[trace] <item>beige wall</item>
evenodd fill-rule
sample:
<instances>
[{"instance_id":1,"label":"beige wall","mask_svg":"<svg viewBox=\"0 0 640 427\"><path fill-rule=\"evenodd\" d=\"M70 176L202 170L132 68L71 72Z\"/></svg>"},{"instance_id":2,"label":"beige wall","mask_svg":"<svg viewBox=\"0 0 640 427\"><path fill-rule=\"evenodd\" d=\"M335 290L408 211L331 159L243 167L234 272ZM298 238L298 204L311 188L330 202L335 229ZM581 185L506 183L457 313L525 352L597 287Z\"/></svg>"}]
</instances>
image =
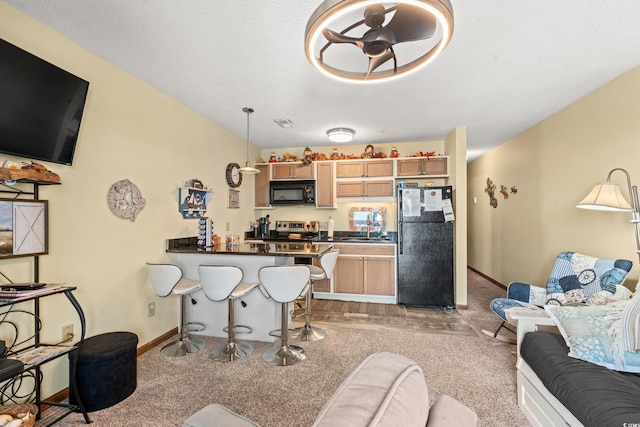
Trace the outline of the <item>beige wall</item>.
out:
<instances>
[{"instance_id":1,"label":"beige wall","mask_svg":"<svg viewBox=\"0 0 640 427\"><path fill-rule=\"evenodd\" d=\"M600 257L627 258L635 263L626 285L635 289L639 271L630 214L577 209L575 205L588 193L595 183L604 182L610 169L621 167L629 172L633 183L640 179L640 97L640 67L628 72L469 164L468 169L468 214L469 218L468 261L470 266L504 284L515 281L544 285L557 253L566 250L578 251ZM517 186L518 192L506 200L497 192L498 208L492 208L485 190L487 178L491 178L496 185ZM627 196L624 174L616 173L612 178Z\"/></svg>"},{"instance_id":2,"label":"beige wall","mask_svg":"<svg viewBox=\"0 0 640 427\"><path fill-rule=\"evenodd\" d=\"M254 217L253 209L225 209L226 186L224 173L227 162L243 163L246 155L246 142L58 34L0 2L0 37L89 81L90 87L73 167L46 163L48 168L60 175L62 185L41 187L40 198L49 201L50 254L40 257L40 281L61 282L78 287L76 295L85 311L89 335L118 330L136 332L142 345L178 325L178 300L173 298L158 299L146 280L144 262L167 260L164 251L164 239L197 234L197 220L183 220L178 211L178 185L186 179L198 178L215 190L207 214L215 220L216 230L224 234L225 223L230 222L230 232L242 233ZM134 223L111 215L106 203L107 191L114 182L127 178L138 186L147 204ZM45 326L45 339L60 340L62 324L74 323L76 332L80 327L76 317L63 296L43 300L42 318ZM32 258L0 261L0 270L14 281L32 281ZM55 378L45 376L45 396L66 387L66 369L56 369ZM253 177L245 177L241 190L241 207L254 206ZM147 318L147 303L156 301L156 317ZM252 147L252 159L259 153ZM238 115L243 114L238 104Z\"/></svg>"}]
</instances>

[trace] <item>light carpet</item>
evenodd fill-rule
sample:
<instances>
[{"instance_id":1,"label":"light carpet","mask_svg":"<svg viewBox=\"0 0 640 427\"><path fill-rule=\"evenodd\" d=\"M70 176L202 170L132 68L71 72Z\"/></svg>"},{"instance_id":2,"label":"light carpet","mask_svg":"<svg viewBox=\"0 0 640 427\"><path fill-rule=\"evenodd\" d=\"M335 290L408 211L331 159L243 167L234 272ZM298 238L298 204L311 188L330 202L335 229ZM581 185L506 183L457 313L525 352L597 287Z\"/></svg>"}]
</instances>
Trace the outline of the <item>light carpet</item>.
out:
<instances>
[{"instance_id":1,"label":"light carpet","mask_svg":"<svg viewBox=\"0 0 640 427\"><path fill-rule=\"evenodd\" d=\"M504 295L505 291L469 271L469 309L459 311L459 315L475 333L435 333L431 331L410 331L378 325L373 327L355 327L349 324L323 322L321 326L328 333L324 341L302 343L308 359L293 367L272 367L261 360L261 353L271 345L254 341L255 352L249 358L232 363L217 363L208 358L208 351L223 339L206 338L207 349L183 358L163 358L156 347L138 358L138 386L133 395L113 407L91 413L94 427L111 426L180 426L184 420L209 403L219 403L255 421L263 427L310 426L324 403L348 374L369 354L384 350L403 354L417 361L423 369L432 401L442 394L449 394L469 406L479 415L479 426L501 427L530 426L517 406L514 347L483 335L479 330L495 328L500 320L488 314L488 302L491 298ZM85 425L80 414L73 414L56 425L63 427Z\"/></svg>"}]
</instances>

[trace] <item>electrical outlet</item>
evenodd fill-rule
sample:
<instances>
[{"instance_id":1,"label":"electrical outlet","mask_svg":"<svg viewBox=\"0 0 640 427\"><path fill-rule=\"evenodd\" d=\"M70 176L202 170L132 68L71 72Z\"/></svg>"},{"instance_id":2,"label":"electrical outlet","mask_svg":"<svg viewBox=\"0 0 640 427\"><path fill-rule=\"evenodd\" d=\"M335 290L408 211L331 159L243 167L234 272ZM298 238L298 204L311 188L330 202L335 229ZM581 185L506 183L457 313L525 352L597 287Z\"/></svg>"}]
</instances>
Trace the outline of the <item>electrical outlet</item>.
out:
<instances>
[{"instance_id":1,"label":"electrical outlet","mask_svg":"<svg viewBox=\"0 0 640 427\"><path fill-rule=\"evenodd\" d=\"M72 339L74 335L73 332L73 324L68 324L70 325L63 326L62 329L62 341L66 341Z\"/></svg>"},{"instance_id":2,"label":"electrical outlet","mask_svg":"<svg viewBox=\"0 0 640 427\"><path fill-rule=\"evenodd\" d=\"M230 231L230 222L226 222L226 231Z\"/></svg>"},{"instance_id":3,"label":"electrical outlet","mask_svg":"<svg viewBox=\"0 0 640 427\"><path fill-rule=\"evenodd\" d=\"M152 302L148 304L148 317L152 317L155 316L155 302Z\"/></svg>"}]
</instances>

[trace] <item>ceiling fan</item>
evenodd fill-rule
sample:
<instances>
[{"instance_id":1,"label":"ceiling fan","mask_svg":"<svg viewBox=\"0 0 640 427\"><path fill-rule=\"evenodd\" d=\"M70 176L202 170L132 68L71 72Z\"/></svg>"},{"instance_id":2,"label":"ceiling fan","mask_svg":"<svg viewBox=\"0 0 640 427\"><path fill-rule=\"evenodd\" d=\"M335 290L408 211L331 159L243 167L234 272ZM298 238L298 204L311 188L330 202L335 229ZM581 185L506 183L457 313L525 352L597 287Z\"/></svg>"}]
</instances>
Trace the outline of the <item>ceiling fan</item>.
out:
<instances>
[{"instance_id":1,"label":"ceiling fan","mask_svg":"<svg viewBox=\"0 0 640 427\"><path fill-rule=\"evenodd\" d=\"M319 70L333 77L353 81L373 81L398 76L414 70L437 56L449 43L453 30L453 16L451 6L448 0L409 0L393 2L375 2L359 0L327 0L317 8L307 24L305 46L308 59ZM367 69L360 72L343 69L329 63L325 53L335 45L351 44L359 48L368 60ZM399 60L394 49L395 45L433 38L439 36L421 56L403 65L398 65ZM362 19L338 31L328 27L344 22L345 17L353 17L355 13L361 13ZM365 32L358 37L348 34L362 26ZM393 59L393 67L379 68L384 64Z\"/></svg>"}]
</instances>

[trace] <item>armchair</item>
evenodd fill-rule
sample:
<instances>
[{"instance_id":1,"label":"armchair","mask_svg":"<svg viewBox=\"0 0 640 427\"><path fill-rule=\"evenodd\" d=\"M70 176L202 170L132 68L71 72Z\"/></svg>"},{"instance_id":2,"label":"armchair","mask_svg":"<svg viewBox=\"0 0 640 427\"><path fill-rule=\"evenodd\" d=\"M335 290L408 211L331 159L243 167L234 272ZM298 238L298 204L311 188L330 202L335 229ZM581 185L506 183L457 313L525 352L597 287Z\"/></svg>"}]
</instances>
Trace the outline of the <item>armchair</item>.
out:
<instances>
[{"instance_id":1,"label":"armchair","mask_svg":"<svg viewBox=\"0 0 640 427\"><path fill-rule=\"evenodd\" d=\"M503 320L495 332L481 330L485 334L506 342L515 343L515 337L503 336L498 334L503 328L515 334L516 322L509 319L508 314L525 310L534 316L547 316L542 306L546 304L562 305L571 304L604 304L612 300L628 299L632 293L622 285L632 266L632 261L621 259L607 259L597 258L575 252L563 252L558 255L546 284L546 288L518 282L511 282L507 288L507 297L493 299L490 304L490 309Z\"/></svg>"}]
</instances>

